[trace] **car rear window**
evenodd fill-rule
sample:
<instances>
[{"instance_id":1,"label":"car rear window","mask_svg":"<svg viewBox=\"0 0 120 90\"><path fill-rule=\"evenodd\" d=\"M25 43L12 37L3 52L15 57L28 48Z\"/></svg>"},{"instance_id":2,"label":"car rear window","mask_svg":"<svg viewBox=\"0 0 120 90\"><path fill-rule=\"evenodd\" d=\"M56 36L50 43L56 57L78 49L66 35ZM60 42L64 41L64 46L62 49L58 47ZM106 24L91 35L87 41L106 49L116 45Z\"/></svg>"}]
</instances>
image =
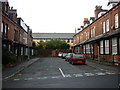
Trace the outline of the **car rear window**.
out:
<instances>
[{"instance_id":1,"label":"car rear window","mask_svg":"<svg viewBox=\"0 0 120 90\"><path fill-rule=\"evenodd\" d=\"M69 55L67 53L63 53L63 55Z\"/></svg>"},{"instance_id":2,"label":"car rear window","mask_svg":"<svg viewBox=\"0 0 120 90\"><path fill-rule=\"evenodd\" d=\"M82 55L75 55L72 57L77 57L84 58L86 56Z\"/></svg>"}]
</instances>

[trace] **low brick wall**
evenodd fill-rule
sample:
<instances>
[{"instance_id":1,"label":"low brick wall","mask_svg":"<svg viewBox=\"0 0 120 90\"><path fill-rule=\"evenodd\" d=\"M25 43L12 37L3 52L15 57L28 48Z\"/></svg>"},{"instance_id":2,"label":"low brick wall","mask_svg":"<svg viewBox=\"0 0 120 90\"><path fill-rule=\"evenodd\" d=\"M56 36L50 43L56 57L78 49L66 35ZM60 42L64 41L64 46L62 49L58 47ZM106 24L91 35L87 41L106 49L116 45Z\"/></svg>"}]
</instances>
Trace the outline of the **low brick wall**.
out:
<instances>
[{"instance_id":1,"label":"low brick wall","mask_svg":"<svg viewBox=\"0 0 120 90\"><path fill-rule=\"evenodd\" d=\"M66 52L67 53L72 52L72 50L66 49L53 50L43 49L39 49L38 52L38 56L43 57L47 57L52 56L53 57L57 56L59 52Z\"/></svg>"}]
</instances>

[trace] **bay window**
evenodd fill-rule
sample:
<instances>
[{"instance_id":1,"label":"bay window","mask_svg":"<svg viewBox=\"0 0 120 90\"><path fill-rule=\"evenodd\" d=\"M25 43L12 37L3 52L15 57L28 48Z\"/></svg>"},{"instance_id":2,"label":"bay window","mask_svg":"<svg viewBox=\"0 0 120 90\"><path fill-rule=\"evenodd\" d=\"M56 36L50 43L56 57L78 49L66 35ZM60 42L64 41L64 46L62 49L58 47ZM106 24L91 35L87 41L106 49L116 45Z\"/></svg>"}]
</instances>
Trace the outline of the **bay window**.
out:
<instances>
[{"instance_id":1,"label":"bay window","mask_svg":"<svg viewBox=\"0 0 120 90\"><path fill-rule=\"evenodd\" d=\"M117 54L117 38L112 38L112 54Z\"/></svg>"},{"instance_id":2,"label":"bay window","mask_svg":"<svg viewBox=\"0 0 120 90\"><path fill-rule=\"evenodd\" d=\"M100 54L103 54L104 52L103 48L104 49L103 41L104 40L100 41Z\"/></svg>"},{"instance_id":3,"label":"bay window","mask_svg":"<svg viewBox=\"0 0 120 90\"><path fill-rule=\"evenodd\" d=\"M105 40L105 54L109 54L109 40Z\"/></svg>"}]
</instances>

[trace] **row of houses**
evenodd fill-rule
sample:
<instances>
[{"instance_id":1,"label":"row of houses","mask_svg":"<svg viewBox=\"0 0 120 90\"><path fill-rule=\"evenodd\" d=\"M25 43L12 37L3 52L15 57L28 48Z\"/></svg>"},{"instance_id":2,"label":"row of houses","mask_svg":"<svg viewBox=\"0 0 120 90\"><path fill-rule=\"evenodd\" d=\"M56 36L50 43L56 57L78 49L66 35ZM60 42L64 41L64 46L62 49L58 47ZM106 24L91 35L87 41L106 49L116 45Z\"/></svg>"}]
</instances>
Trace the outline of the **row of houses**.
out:
<instances>
[{"instance_id":1,"label":"row of houses","mask_svg":"<svg viewBox=\"0 0 120 90\"><path fill-rule=\"evenodd\" d=\"M36 46L38 42L43 41L43 42L50 41L52 39L58 39L64 41L68 44L70 45L70 49L72 49L73 43L73 37L75 33L33 33L32 36L33 36L33 40L36 44Z\"/></svg>"},{"instance_id":2,"label":"row of houses","mask_svg":"<svg viewBox=\"0 0 120 90\"><path fill-rule=\"evenodd\" d=\"M94 14L95 12L95 17L90 17L90 19L86 18L84 18L83 26L82 26L76 30L78 31L73 37L74 42L73 44L74 52L76 53L85 54L87 58L97 60L104 60L112 62L116 62L120 63L120 0L110 0L108 4L109 8L109 10L102 9L102 6L96 6L95 9Z\"/></svg>"},{"instance_id":3,"label":"row of houses","mask_svg":"<svg viewBox=\"0 0 120 90\"><path fill-rule=\"evenodd\" d=\"M17 10L12 7L9 6L9 2L5 1L7 2L0 2L0 6L1 10L0 14L1 16L1 27L0 32L1 32L0 36L2 39L2 46L3 48L7 48L10 52L15 54L17 58L17 59L22 60L24 60L25 57L29 58L28 59L35 54L35 51L33 47L32 46L33 37L32 36L32 29L30 29L30 27L24 22L22 18L17 16Z\"/></svg>"}]
</instances>

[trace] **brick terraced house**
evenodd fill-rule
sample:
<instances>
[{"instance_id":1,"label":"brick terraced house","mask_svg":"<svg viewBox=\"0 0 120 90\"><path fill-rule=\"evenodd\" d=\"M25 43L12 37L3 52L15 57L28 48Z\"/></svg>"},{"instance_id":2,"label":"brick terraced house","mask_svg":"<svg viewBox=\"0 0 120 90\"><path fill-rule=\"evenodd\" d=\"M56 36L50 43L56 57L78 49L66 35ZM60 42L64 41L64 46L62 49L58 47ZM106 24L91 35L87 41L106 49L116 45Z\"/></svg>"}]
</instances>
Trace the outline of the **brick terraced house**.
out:
<instances>
[{"instance_id":1,"label":"brick terraced house","mask_svg":"<svg viewBox=\"0 0 120 90\"><path fill-rule=\"evenodd\" d=\"M91 19L85 18L84 19L84 25L77 29L80 31L78 32L73 36L74 44L74 52L76 53L85 54L87 58L93 59L96 60L104 60L109 62L113 62L120 63L120 0L110 0L108 4L109 8L109 10L106 10L102 9L102 6L96 6L95 9L95 17L89 18Z\"/></svg>"},{"instance_id":2,"label":"brick terraced house","mask_svg":"<svg viewBox=\"0 0 120 90\"><path fill-rule=\"evenodd\" d=\"M2 17L0 24L1 22L1 29L0 29L2 40L2 47L4 47L8 49L8 50L16 55L17 59L21 60L25 60L24 59L26 56L29 60L30 56L34 55L34 48L32 46L32 42L33 38L32 35L32 31L27 24L25 24L23 20L21 19L23 18L17 17L17 10L15 9L12 8L14 7L10 7L8 2L1 2L2 10L1 15L2 13L1 17Z\"/></svg>"}]
</instances>

